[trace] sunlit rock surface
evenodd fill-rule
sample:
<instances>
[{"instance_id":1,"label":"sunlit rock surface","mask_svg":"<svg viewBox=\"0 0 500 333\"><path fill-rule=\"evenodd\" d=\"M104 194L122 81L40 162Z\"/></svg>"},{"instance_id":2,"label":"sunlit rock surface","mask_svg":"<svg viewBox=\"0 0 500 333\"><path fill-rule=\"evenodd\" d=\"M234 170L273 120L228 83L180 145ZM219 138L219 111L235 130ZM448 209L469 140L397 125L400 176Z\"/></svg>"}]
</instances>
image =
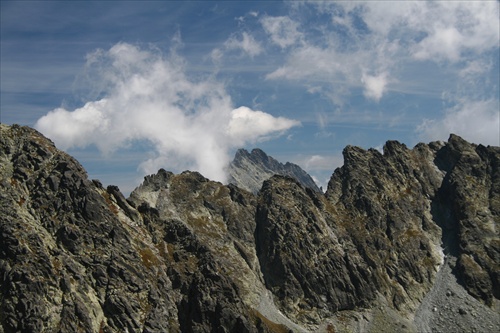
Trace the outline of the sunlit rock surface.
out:
<instances>
[{"instance_id":1,"label":"sunlit rock surface","mask_svg":"<svg viewBox=\"0 0 500 333\"><path fill-rule=\"evenodd\" d=\"M234 159L230 164L228 169L229 177L229 182L239 187L256 194L261 188L264 181L275 175L280 175L292 177L304 186L309 188L318 193L320 190L310 175L303 170L298 165L288 162L284 164L276 160L259 149L253 149L250 153L244 149L239 149L236 153Z\"/></svg>"},{"instance_id":2,"label":"sunlit rock surface","mask_svg":"<svg viewBox=\"0 0 500 333\"><path fill-rule=\"evenodd\" d=\"M500 221L500 148L471 144L452 134L449 141L418 145L412 149L393 141L386 142L383 153L350 146L344 150L345 165L333 173L325 195L293 175L268 175L257 191L211 181L194 171L176 175L163 169L150 176L126 199L116 186L103 187L98 180L89 180L83 167L32 128L0 125L0 332L287 332L474 331L492 331L500 326L499 304L500 240L497 227Z\"/></svg>"}]
</instances>

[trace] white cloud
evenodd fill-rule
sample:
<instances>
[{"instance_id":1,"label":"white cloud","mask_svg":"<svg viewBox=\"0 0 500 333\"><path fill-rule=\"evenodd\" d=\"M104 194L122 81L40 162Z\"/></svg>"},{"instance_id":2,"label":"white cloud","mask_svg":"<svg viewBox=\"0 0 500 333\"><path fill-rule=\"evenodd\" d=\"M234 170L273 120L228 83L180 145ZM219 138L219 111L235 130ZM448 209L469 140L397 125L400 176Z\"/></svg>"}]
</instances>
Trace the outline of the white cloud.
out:
<instances>
[{"instance_id":1,"label":"white cloud","mask_svg":"<svg viewBox=\"0 0 500 333\"><path fill-rule=\"evenodd\" d=\"M272 42L276 44L282 48L285 48L294 44L303 36L298 30L298 23L286 16L273 17L271 16L266 16L261 19L261 23L264 29L270 36Z\"/></svg>"},{"instance_id":2,"label":"white cloud","mask_svg":"<svg viewBox=\"0 0 500 333\"><path fill-rule=\"evenodd\" d=\"M298 81L308 87L313 83L315 87L323 87L314 90L320 92L337 104L342 104L339 91L346 97L355 89L364 88L364 97L377 101L391 90L391 83L407 81L411 79L399 76L409 68L417 68L424 60L452 66L451 71L458 75L464 66L468 66L468 72L472 73L471 60L484 56L488 52L498 49L499 31L499 3L495 1L410 1L388 2L367 1L361 2L325 2L307 1L294 4L294 21L288 17L271 18L277 22L271 21L264 27L272 42L278 43L279 22L294 22L294 31L301 31L300 42L294 44L284 39L281 45L289 47L289 53L283 64L267 75L267 79L282 79ZM313 29L310 25L311 17L301 13L315 12L330 18L329 22L319 22Z\"/></svg>"},{"instance_id":3,"label":"white cloud","mask_svg":"<svg viewBox=\"0 0 500 333\"><path fill-rule=\"evenodd\" d=\"M210 56L213 62L216 63L220 63L222 59L224 54L222 50L218 48L216 48L212 50Z\"/></svg>"},{"instance_id":4,"label":"white cloud","mask_svg":"<svg viewBox=\"0 0 500 333\"><path fill-rule=\"evenodd\" d=\"M456 134L471 142L500 146L500 108L498 100L492 99L487 100L475 101L466 101L459 103L454 107L447 110L444 117L439 120L426 120L421 123L417 130L421 138L426 141L439 140L446 140L451 132Z\"/></svg>"},{"instance_id":5,"label":"white cloud","mask_svg":"<svg viewBox=\"0 0 500 333\"><path fill-rule=\"evenodd\" d=\"M419 43L414 46L413 58L414 57L419 60L424 60L437 58L439 59L444 58L453 61L458 61L460 58L460 47L462 43L461 41L462 37L458 30L453 27L449 27L447 28L437 29L433 34L425 38Z\"/></svg>"},{"instance_id":6,"label":"white cloud","mask_svg":"<svg viewBox=\"0 0 500 333\"><path fill-rule=\"evenodd\" d=\"M254 37L246 32L243 32L240 39L235 36L230 37L224 44L226 50L241 50L250 57L254 57L260 54L263 50L259 42L256 41Z\"/></svg>"},{"instance_id":7,"label":"white cloud","mask_svg":"<svg viewBox=\"0 0 500 333\"><path fill-rule=\"evenodd\" d=\"M228 133L232 143L236 146L240 146L247 142L255 141L257 139L261 139L272 133L285 131L292 127L300 125L300 122L281 117L274 117L261 111L254 111L246 107L240 107L232 111L231 115L231 119L228 126Z\"/></svg>"},{"instance_id":8,"label":"white cloud","mask_svg":"<svg viewBox=\"0 0 500 333\"><path fill-rule=\"evenodd\" d=\"M258 11L251 11L242 16L236 17L235 20L242 24L245 22L248 17L252 17L253 18L258 17L259 13Z\"/></svg>"},{"instance_id":9,"label":"white cloud","mask_svg":"<svg viewBox=\"0 0 500 333\"><path fill-rule=\"evenodd\" d=\"M305 79L310 79L316 81L323 81L332 79L337 75L347 74L346 67L342 65L343 61L342 56L332 49L327 49L311 45L304 45L304 46L294 49L288 58L286 64L266 76L267 79L275 79L282 78L294 80Z\"/></svg>"},{"instance_id":10,"label":"white cloud","mask_svg":"<svg viewBox=\"0 0 500 333\"><path fill-rule=\"evenodd\" d=\"M387 77L387 73L385 72L375 76L364 74L362 75L361 82L363 83L365 88L364 93L365 97L370 98L376 101L379 101L383 94L386 88L388 82Z\"/></svg>"},{"instance_id":11,"label":"white cloud","mask_svg":"<svg viewBox=\"0 0 500 333\"><path fill-rule=\"evenodd\" d=\"M363 89L364 98L378 102L388 92L406 87L407 93L424 92L430 97L441 94L443 102L456 104L445 112L442 119L427 120L418 126L417 132L427 140L446 139L451 131L460 135L468 140L480 143L499 145L498 96L498 74L491 73L497 65L492 58L498 51L499 30L499 1L474 1L470 2L454 1L346 2L312 2L295 4L296 31L301 31L300 44L291 45L285 62L265 77L269 80L290 80L304 85L310 93L319 93L340 107L358 89ZM329 18L330 22L319 24L312 29L306 25L309 17L298 14L312 8ZM434 68L436 72L429 72L429 68ZM318 126L322 128L322 120ZM428 65L433 62L438 65Z\"/></svg>"},{"instance_id":12,"label":"white cloud","mask_svg":"<svg viewBox=\"0 0 500 333\"><path fill-rule=\"evenodd\" d=\"M323 131L327 126L329 122L328 115L324 113L316 113L316 118L319 129Z\"/></svg>"},{"instance_id":13,"label":"white cloud","mask_svg":"<svg viewBox=\"0 0 500 333\"><path fill-rule=\"evenodd\" d=\"M347 12L362 9L363 14L362 18L372 32L380 36L397 38L409 45L410 55L416 59L421 60L441 61L445 60L455 62L463 60L467 52L480 53L498 47L499 23L498 15L499 11L498 1L406 1L392 2L385 5L379 2L369 1L354 6L349 3L342 3Z\"/></svg>"},{"instance_id":14,"label":"white cloud","mask_svg":"<svg viewBox=\"0 0 500 333\"><path fill-rule=\"evenodd\" d=\"M156 50L144 50L126 43L120 43L107 50L99 50L88 56L87 66L89 81L103 98L88 102L82 107L71 111L63 108L55 109L39 119L35 127L54 141L60 147L65 149L95 145L101 152L109 154L119 149L128 147L138 140L149 140L154 147L153 156L138 167L145 173L154 173L161 167L181 171L186 169L197 170L211 179L224 181L226 176L224 170L230 159L229 151L248 142L265 139L300 124L296 121L241 107L234 110L231 99L223 85L208 77L194 80L187 76L184 69L185 61L174 53L166 57Z\"/></svg>"},{"instance_id":15,"label":"white cloud","mask_svg":"<svg viewBox=\"0 0 500 333\"><path fill-rule=\"evenodd\" d=\"M246 32L244 32L237 34L233 34L223 43L221 47L215 48L210 52L210 57L214 64L220 65L222 64L222 60L227 53L231 53L233 51L240 51L240 56L249 56L251 59L257 56L263 52L263 48L261 45L253 36Z\"/></svg>"},{"instance_id":16,"label":"white cloud","mask_svg":"<svg viewBox=\"0 0 500 333\"><path fill-rule=\"evenodd\" d=\"M483 75L491 70L493 66L491 61L487 61L484 59L473 59L466 62L465 66L459 72L459 77L473 79Z\"/></svg>"},{"instance_id":17,"label":"white cloud","mask_svg":"<svg viewBox=\"0 0 500 333\"><path fill-rule=\"evenodd\" d=\"M331 6L341 6L347 14L359 13L373 35L381 36L385 38L398 40L408 46L409 54L418 60L457 61L462 60L466 52L481 53L490 49L498 47L499 25L499 5L497 1L402 1L386 3L371 1L363 2L340 2ZM322 9L328 11L333 15L338 12L327 6Z\"/></svg>"},{"instance_id":18,"label":"white cloud","mask_svg":"<svg viewBox=\"0 0 500 333\"><path fill-rule=\"evenodd\" d=\"M352 88L364 88L366 97L375 100L379 100L387 90L390 75L388 63L396 50L390 43L374 40L358 45L351 51L347 52L340 47L341 42L333 32L325 31L323 36L329 42L317 43L305 38L299 46L292 48L284 64L274 71L266 75L266 79L270 80L285 79L300 82L307 87L314 87L308 91L312 93L320 92L338 105L342 105L342 99L348 96ZM370 75L366 73L381 73L377 75Z\"/></svg>"},{"instance_id":19,"label":"white cloud","mask_svg":"<svg viewBox=\"0 0 500 333\"><path fill-rule=\"evenodd\" d=\"M81 147L86 146L86 138L107 129L109 122L102 110L106 103L105 99L100 101L87 103L82 107L71 113L62 108L58 108L51 111L45 116L39 119L36 125L37 128L44 133L50 132L50 138L58 144L59 148L63 149L67 149L71 147Z\"/></svg>"},{"instance_id":20,"label":"white cloud","mask_svg":"<svg viewBox=\"0 0 500 333\"><path fill-rule=\"evenodd\" d=\"M454 62L463 60L467 51L478 54L498 47L499 29L499 9L497 1L484 1L450 2L421 3L422 9L417 17L413 18L412 28L425 32L426 36L413 47L413 55L416 59L433 60L448 60Z\"/></svg>"}]
</instances>

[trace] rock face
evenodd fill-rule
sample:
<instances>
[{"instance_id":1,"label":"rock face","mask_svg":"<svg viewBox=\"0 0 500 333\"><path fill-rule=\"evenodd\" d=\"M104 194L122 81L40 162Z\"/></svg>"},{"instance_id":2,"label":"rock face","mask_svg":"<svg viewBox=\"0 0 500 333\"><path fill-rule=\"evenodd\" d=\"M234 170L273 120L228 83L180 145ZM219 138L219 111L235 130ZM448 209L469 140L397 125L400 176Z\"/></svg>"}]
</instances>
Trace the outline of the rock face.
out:
<instances>
[{"instance_id":1,"label":"rock face","mask_svg":"<svg viewBox=\"0 0 500 333\"><path fill-rule=\"evenodd\" d=\"M264 182L257 195L233 185L226 186L209 180L194 171L176 175L163 169L150 176L126 199L115 185L104 188L99 181L88 180L85 171L77 161L59 150L38 132L26 127L0 125L0 332L303 332L307 331L332 332L429 331L438 330L469 331L476 328L489 332L500 325L499 304L500 241L498 225L500 221L500 148L473 145L454 135L446 142L420 144L411 149L395 141L386 142L383 153L349 146L344 149L344 166L334 171L325 194L289 176L272 176ZM243 155L267 156L262 153L239 151Z\"/></svg>"},{"instance_id":2,"label":"rock face","mask_svg":"<svg viewBox=\"0 0 500 333\"><path fill-rule=\"evenodd\" d=\"M244 284L256 270L253 264L255 255L247 244L253 242L253 199L250 194L206 180L198 174L189 173L175 176L162 170L156 175L145 179L145 184L135 191L131 201L126 201L116 187L103 188L98 181L90 181L80 164L34 130L24 127L1 125L0 146L0 205L2 213L0 219L0 298L0 332L189 332L230 331L247 332L268 331L267 325L250 306L252 297ZM224 250L235 263L225 262ZM239 278L247 280L237 284Z\"/></svg>"},{"instance_id":3,"label":"rock face","mask_svg":"<svg viewBox=\"0 0 500 333\"><path fill-rule=\"evenodd\" d=\"M238 149L232 162L230 163L228 171L229 175L229 182L243 189L245 189L255 194L260 190L264 181L275 175L279 175L288 176L294 178L304 186L320 193L320 190L312 178L302 169L298 165L288 162L284 164L279 162L259 149L253 149L250 154L246 149Z\"/></svg>"}]
</instances>

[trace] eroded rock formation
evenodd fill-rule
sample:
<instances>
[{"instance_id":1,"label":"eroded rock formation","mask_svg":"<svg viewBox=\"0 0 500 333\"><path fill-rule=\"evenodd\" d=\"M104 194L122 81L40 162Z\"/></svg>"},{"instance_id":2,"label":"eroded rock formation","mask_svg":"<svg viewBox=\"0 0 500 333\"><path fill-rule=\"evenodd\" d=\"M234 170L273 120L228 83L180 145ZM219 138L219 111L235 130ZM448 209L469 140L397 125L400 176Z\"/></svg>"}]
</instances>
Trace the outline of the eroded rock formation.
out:
<instances>
[{"instance_id":1,"label":"eroded rock formation","mask_svg":"<svg viewBox=\"0 0 500 333\"><path fill-rule=\"evenodd\" d=\"M261 188L264 181L275 175L289 176L295 179L304 186L320 193L320 190L310 175L297 165L289 162L283 164L267 154L260 149L253 149L250 153L244 149L239 149L236 153L234 159L230 164L228 169L229 177L229 182L241 188L256 194Z\"/></svg>"},{"instance_id":2,"label":"eroded rock formation","mask_svg":"<svg viewBox=\"0 0 500 333\"><path fill-rule=\"evenodd\" d=\"M325 194L289 176L271 176L255 194L235 186L211 181L194 171L176 175L163 169L150 176L126 199L116 186L103 187L99 181L88 179L85 171L77 161L57 148L39 133L27 127L0 125L0 332L246 332L355 331L359 332L437 330L445 328L464 330L475 328L488 330L499 326L500 240L497 227L500 221L500 148L471 144L452 134L449 141L418 145L412 149L393 141L386 142L383 153L350 146L344 150L344 165L333 173ZM450 291L436 291L436 286L449 285ZM457 285L446 284L447 279L456 279Z\"/></svg>"}]
</instances>

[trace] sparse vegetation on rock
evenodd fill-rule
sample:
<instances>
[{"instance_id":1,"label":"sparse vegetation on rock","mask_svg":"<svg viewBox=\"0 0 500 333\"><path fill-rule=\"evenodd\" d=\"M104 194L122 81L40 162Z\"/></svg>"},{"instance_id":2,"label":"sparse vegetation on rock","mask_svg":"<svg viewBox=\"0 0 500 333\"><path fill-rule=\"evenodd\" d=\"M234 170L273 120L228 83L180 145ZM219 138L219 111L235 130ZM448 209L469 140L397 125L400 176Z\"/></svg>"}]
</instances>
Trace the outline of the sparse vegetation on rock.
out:
<instances>
[{"instance_id":1,"label":"sparse vegetation on rock","mask_svg":"<svg viewBox=\"0 0 500 333\"><path fill-rule=\"evenodd\" d=\"M333 173L325 194L297 179L297 174L271 175L256 192L254 181L248 191L237 186L210 181L198 173L188 171L177 175L162 169L150 176L126 199L116 186L103 187L98 180L90 181L82 166L35 130L26 127L0 125L0 332L303 332L308 331L331 332L429 331L446 329L487 331L500 326L499 303L500 291L500 148L471 144L452 134L447 142L420 144L411 149L395 141L386 142L384 153L350 146L344 150L345 165Z\"/></svg>"}]
</instances>

